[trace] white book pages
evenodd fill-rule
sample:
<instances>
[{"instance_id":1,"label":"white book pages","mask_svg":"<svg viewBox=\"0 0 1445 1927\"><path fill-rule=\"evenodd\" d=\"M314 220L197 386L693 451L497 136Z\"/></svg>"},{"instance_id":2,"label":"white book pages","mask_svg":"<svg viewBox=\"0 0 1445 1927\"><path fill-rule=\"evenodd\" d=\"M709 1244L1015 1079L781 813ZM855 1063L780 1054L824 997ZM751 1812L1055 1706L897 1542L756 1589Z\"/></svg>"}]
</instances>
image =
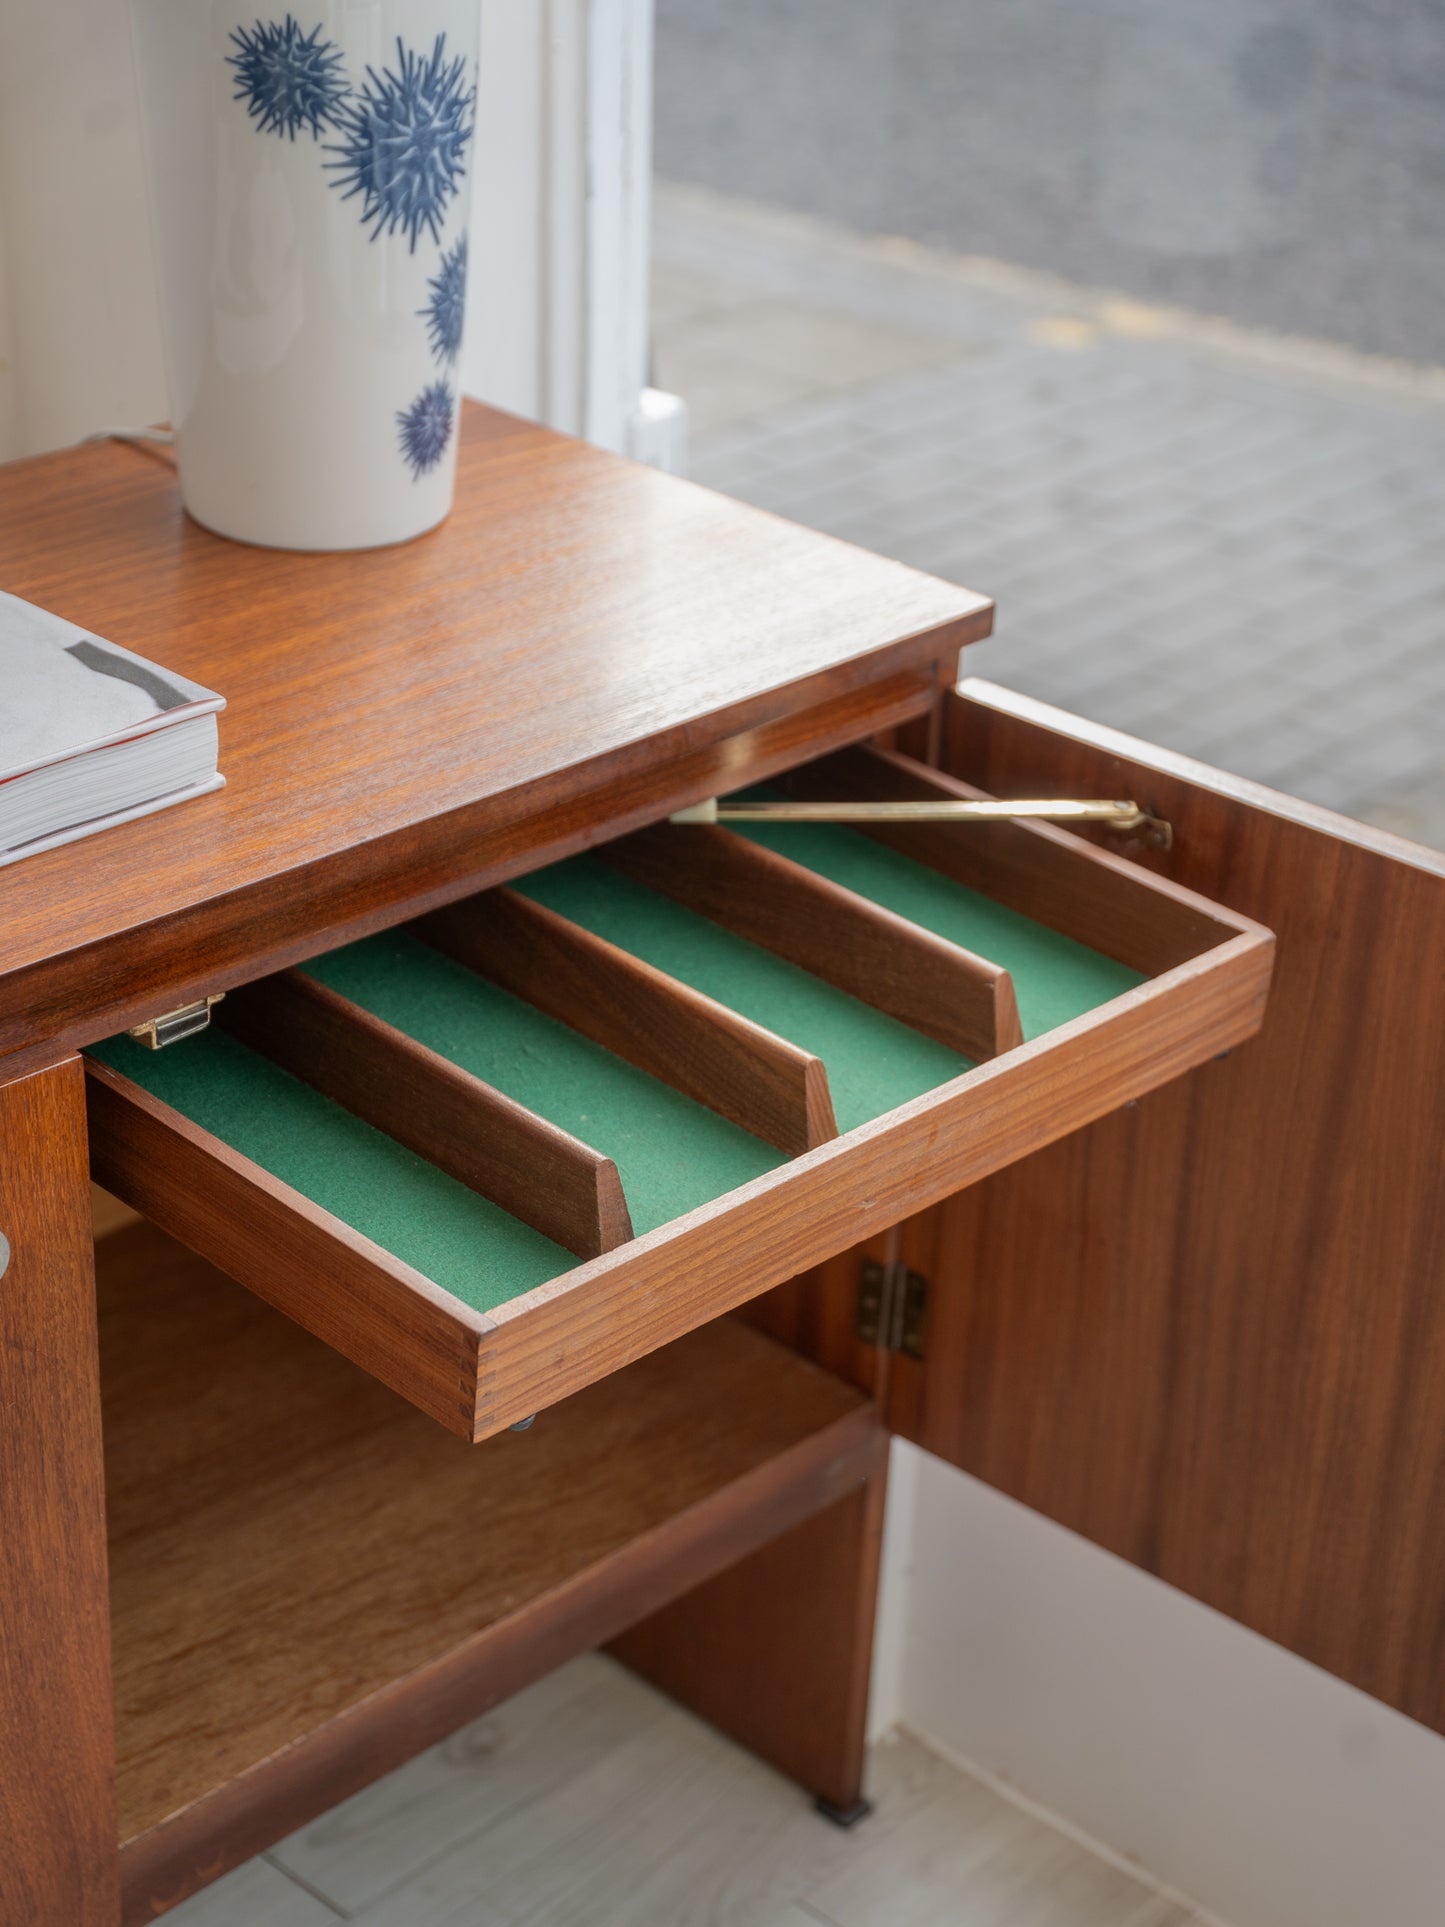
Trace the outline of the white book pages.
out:
<instances>
[{"instance_id":1,"label":"white book pages","mask_svg":"<svg viewBox=\"0 0 1445 1927\"><path fill-rule=\"evenodd\" d=\"M76 824L37 838L22 847L9 850L0 849L0 867L80 839L225 787L225 777L218 772L198 783L118 810L106 816Z\"/></svg>"},{"instance_id":2,"label":"white book pages","mask_svg":"<svg viewBox=\"0 0 1445 1927\"><path fill-rule=\"evenodd\" d=\"M214 692L12 595L0 592L0 865L220 787L223 780L217 772L217 715L225 700Z\"/></svg>"},{"instance_id":3,"label":"white book pages","mask_svg":"<svg viewBox=\"0 0 1445 1927\"><path fill-rule=\"evenodd\" d=\"M40 841L79 826L111 820L117 811L133 811L161 797L183 792L189 795L216 776L217 728L214 713L188 717L166 729L89 751L79 758L51 763L0 784L0 851L7 861L27 853Z\"/></svg>"},{"instance_id":4,"label":"white book pages","mask_svg":"<svg viewBox=\"0 0 1445 1927\"><path fill-rule=\"evenodd\" d=\"M221 710L225 700L212 691L12 595L0 592L0 784L31 770L131 737L166 729L188 718Z\"/></svg>"}]
</instances>

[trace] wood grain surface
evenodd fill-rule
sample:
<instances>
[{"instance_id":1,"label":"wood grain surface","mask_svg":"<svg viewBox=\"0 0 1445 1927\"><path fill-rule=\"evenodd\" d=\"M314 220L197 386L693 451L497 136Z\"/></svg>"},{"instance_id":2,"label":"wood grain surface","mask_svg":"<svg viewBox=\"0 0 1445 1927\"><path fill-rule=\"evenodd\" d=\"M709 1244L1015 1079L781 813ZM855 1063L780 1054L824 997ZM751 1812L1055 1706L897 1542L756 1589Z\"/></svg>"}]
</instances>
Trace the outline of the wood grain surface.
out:
<instances>
[{"instance_id":1,"label":"wood grain surface","mask_svg":"<svg viewBox=\"0 0 1445 1927\"><path fill-rule=\"evenodd\" d=\"M549 1413L531 1430L470 1450L147 1225L116 1233L99 1247L121 1821L127 1920L139 1921L291 1830L558 1663L604 1640L859 1487L877 1461L881 1437L871 1407L836 1380L738 1325L715 1325Z\"/></svg>"},{"instance_id":2,"label":"wood grain surface","mask_svg":"<svg viewBox=\"0 0 1445 1927\"><path fill-rule=\"evenodd\" d=\"M92 1168L99 1183L436 1419L466 1439L473 1435L480 1340L490 1326L486 1318L120 1074L88 1059L86 1073Z\"/></svg>"},{"instance_id":3,"label":"wood grain surface","mask_svg":"<svg viewBox=\"0 0 1445 1927\"><path fill-rule=\"evenodd\" d=\"M598 856L627 875L918 1030L977 1063L1016 1047L1023 1039L1009 972L773 851L719 826L664 824L601 846Z\"/></svg>"},{"instance_id":4,"label":"wood grain surface","mask_svg":"<svg viewBox=\"0 0 1445 1927\"><path fill-rule=\"evenodd\" d=\"M795 711L787 709L700 748L648 761L553 801L510 793L378 845L366 844L278 877L259 890L206 900L159 923L136 925L103 942L54 955L0 980L0 1039L20 1038L0 1059L6 1077L56 1061L73 1044L88 1044L212 991L226 990L584 849L603 837L646 823L717 789L741 768L760 779L799 759L915 716L934 702L937 666L894 674Z\"/></svg>"},{"instance_id":5,"label":"wood grain surface","mask_svg":"<svg viewBox=\"0 0 1445 1927\"><path fill-rule=\"evenodd\" d=\"M1276 929L1279 960L1264 1027L1257 1040L962 1195L907 1230L907 1257L935 1280L926 1367L895 1359L890 1422L926 1447L1439 1731L1445 1724L1445 1188L1445 857L977 683L948 711L948 763L995 792L1025 794L1044 779L1086 793L1135 795L1176 824L1175 849L1149 866Z\"/></svg>"},{"instance_id":6,"label":"wood grain surface","mask_svg":"<svg viewBox=\"0 0 1445 1927\"><path fill-rule=\"evenodd\" d=\"M10 1253L0 1267L0 1875L0 1920L15 1927L115 1927L119 1909L110 1679L110 1647L96 1322L81 1066L76 1060L0 1088L0 1230Z\"/></svg>"},{"instance_id":7,"label":"wood grain surface","mask_svg":"<svg viewBox=\"0 0 1445 1927\"><path fill-rule=\"evenodd\" d=\"M620 1056L789 1154L801 1153L838 1135L826 1071L821 1059L553 911L507 889L487 892L417 922L417 935Z\"/></svg>"},{"instance_id":8,"label":"wood grain surface","mask_svg":"<svg viewBox=\"0 0 1445 1927\"><path fill-rule=\"evenodd\" d=\"M219 724L226 789L84 842L26 859L0 874L0 1053L20 1053L4 1076L72 1039L89 1042L202 990L227 987L711 792L734 762L738 781L808 752L808 714L835 704L852 719L835 735L824 713L814 719L832 746L921 710L961 645L989 628L990 605L982 598L618 457L471 403L462 411L456 507L444 525L406 545L343 555L300 555L249 548L202 531L182 511L174 472L150 454L121 443L91 444L0 469L0 578L8 589L227 696Z\"/></svg>"},{"instance_id":9,"label":"wood grain surface","mask_svg":"<svg viewBox=\"0 0 1445 1927\"><path fill-rule=\"evenodd\" d=\"M629 1241L633 1230L614 1161L319 981L290 970L229 995L213 1012L213 1021L244 1043L575 1254L591 1257Z\"/></svg>"},{"instance_id":10,"label":"wood grain surface","mask_svg":"<svg viewBox=\"0 0 1445 1927\"><path fill-rule=\"evenodd\" d=\"M863 1797L868 1699L887 1479L887 1439L879 1431L872 1474L849 1495L627 1631L609 1650L714 1725L843 1813Z\"/></svg>"},{"instance_id":11,"label":"wood grain surface","mask_svg":"<svg viewBox=\"0 0 1445 1927\"><path fill-rule=\"evenodd\" d=\"M857 1333L857 1303L861 1264L868 1260L885 1266L901 1258L903 1231L932 1222L930 1212L883 1230L869 1239L781 1283L738 1308L734 1316L817 1363L870 1396L886 1415L889 1401L889 1383L895 1356L875 1340L864 1342Z\"/></svg>"}]
</instances>

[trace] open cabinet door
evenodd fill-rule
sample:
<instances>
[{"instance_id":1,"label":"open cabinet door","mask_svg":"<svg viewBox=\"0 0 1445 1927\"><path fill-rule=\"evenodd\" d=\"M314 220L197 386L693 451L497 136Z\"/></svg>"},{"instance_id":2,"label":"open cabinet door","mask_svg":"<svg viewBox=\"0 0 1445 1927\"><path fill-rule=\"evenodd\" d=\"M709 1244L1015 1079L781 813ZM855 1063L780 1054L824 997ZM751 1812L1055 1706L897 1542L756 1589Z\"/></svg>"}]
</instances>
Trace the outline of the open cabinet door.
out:
<instances>
[{"instance_id":1,"label":"open cabinet door","mask_svg":"<svg viewBox=\"0 0 1445 1927\"><path fill-rule=\"evenodd\" d=\"M1131 796L1174 825L1173 850L1139 860L1276 931L1278 960L1262 1033L1253 1041L912 1220L903 1230L903 1260L931 1280L924 1359L890 1358L886 1397L891 1425L904 1436L1423 1722L1445 1731L1445 857L975 681L946 702L938 761L995 795Z\"/></svg>"}]
</instances>

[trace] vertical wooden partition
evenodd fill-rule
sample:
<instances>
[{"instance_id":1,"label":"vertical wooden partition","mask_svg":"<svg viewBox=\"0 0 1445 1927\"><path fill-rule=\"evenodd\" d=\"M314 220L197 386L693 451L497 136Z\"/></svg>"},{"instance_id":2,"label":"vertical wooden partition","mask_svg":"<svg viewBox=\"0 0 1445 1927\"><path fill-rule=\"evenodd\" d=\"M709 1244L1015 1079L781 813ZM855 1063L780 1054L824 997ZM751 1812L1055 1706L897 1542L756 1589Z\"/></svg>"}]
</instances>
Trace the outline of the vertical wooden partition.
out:
<instances>
[{"instance_id":1,"label":"vertical wooden partition","mask_svg":"<svg viewBox=\"0 0 1445 1927\"><path fill-rule=\"evenodd\" d=\"M396 1140L580 1256L593 1256L629 1241L633 1232L615 1163L332 990L297 971L288 971L234 993L217 1011L218 1026Z\"/></svg>"},{"instance_id":2,"label":"vertical wooden partition","mask_svg":"<svg viewBox=\"0 0 1445 1927\"><path fill-rule=\"evenodd\" d=\"M745 837L714 825L657 826L600 846L595 854L623 873L974 1060L986 1061L1022 1042L1014 990L1008 973L989 961Z\"/></svg>"},{"instance_id":3,"label":"vertical wooden partition","mask_svg":"<svg viewBox=\"0 0 1445 1927\"><path fill-rule=\"evenodd\" d=\"M612 1052L794 1156L838 1135L825 1067L818 1058L616 946L512 890L498 888L421 920L417 931L429 943Z\"/></svg>"},{"instance_id":4,"label":"vertical wooden partition","mask_svg":"<svg viewBox=\"0 0 1445 1927\"><path fill-rule=\"evenodd\" d=\"M83 1077L78 1059L0 1087L0 1407L0 1920L12 1927L114 1927L119 1909L103 1475Z\"/></svg>"},{"instance_id":5,"label":"vertical wooden partition","mask_svg":"<svg viewBox=\"0 0 1445 1927\"><path fill-rule=\"evenodd\" d=\"M630 1629L609 1649L623 1661L816 1795L831 1815L846 1824L859 1814L864 1789L867 1702L880 1563L887 1463L886 1440L881 1431L874 1440L872 1474L853 1492Z\"/></svg>"}]
</instances>

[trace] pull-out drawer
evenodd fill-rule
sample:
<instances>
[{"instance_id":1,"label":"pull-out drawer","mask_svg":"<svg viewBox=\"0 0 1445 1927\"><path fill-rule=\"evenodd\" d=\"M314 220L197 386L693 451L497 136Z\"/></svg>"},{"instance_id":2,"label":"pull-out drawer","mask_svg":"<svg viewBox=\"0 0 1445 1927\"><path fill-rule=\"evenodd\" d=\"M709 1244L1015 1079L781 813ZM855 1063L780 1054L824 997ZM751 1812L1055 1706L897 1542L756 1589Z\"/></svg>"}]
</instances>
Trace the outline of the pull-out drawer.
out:
<instances>
[{"instance_id":1,"label":"pull-out drawer","mask_svg":"<svg viewBox=\"0 0 1445 1927\"><path fill-rule=\"evenodd\" d=\"M1269 932L1055 828L1009 822L983 827L659 826L232 993L209 1032L153 1053L121 1037L89 1058L93 1169L100 1182L463 1437L490 1435L877 1230L975 1181L1250 1036L1261 1020L1273 949ZM795 772L782 786L800 796L921 797L975 793L903 757L856 749Z\"/></svg>"}]
</instances>

